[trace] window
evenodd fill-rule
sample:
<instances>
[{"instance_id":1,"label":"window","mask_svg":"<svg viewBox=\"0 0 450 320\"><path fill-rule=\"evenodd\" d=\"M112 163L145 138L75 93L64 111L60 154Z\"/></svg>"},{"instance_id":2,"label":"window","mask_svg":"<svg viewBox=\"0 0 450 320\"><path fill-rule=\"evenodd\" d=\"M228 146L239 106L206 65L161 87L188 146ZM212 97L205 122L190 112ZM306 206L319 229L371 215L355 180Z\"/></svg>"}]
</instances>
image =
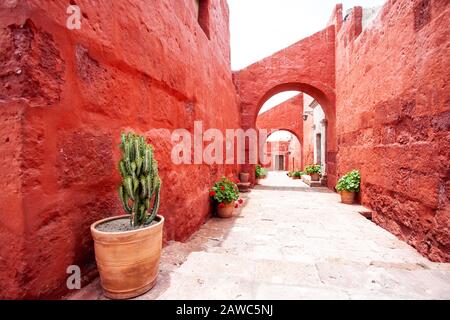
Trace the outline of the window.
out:
<instances>
[{"instance_id":1,"label":"window","mask_svg":"<svg viewBox=\"0 0 450 320\"><path fill-rule=\"evenodd\" d=\"M198 23L206 35L209 40L210 38L210 27L209 29L210 23L210 16L209 12L210 8L210 0L195 0L195 6Z\"/></svg>"}]
</instances>

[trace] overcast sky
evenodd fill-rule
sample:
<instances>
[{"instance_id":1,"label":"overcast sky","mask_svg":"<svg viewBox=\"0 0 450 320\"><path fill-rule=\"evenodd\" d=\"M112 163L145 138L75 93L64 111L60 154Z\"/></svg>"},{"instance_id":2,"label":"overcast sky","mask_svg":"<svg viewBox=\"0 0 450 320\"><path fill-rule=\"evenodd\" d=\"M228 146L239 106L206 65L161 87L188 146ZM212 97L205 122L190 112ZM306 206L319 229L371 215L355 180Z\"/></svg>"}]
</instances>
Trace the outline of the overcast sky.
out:
<instances>
[{"instance_id":1,"label":"overcast sky","mask_svg":"<svg viewBox=\"0 0 450 320\"><path fill-rule=\"evenodd\" d=\"M344 12L348 9L358 5L365 7L375 7L384 4L387 0L258 0L228 0L230 11L230 19L232 66L232 70L239 70L272 54L288 46L325 28L334 8L337 3L342 3L344 7ZM294 96L297 92L286 92L275 96L264 105L261 113Z\"/></svg>"},{"instance_id":2,"label":"overcast sky","mask_svg":"<svg viewBox=\"0 0 450 320\"><path fill-rule=\"evenodd\" d=\"M365 7L374 7L384 4L386 0L259 0L228 0L230 11L231 48L232 52L232 70L239 70L265 57L325 28L336 3L343 3L344 11L357 5Z\"/></svg>"}]
</instances>

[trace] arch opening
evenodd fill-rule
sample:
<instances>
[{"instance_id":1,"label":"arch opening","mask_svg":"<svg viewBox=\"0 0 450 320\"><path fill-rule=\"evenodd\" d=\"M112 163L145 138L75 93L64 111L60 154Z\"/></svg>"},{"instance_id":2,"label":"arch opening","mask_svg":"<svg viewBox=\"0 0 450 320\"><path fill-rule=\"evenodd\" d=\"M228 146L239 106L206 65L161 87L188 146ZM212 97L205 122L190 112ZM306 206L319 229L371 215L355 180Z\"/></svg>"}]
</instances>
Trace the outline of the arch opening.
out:
<instances>
[{"instance_id":1,"label":"arch opening","mask_svg":"<svg viewBox=\"0 0 450 320\"><path fill-rule=\"evenodd\" d=\"M334 95L329 93L328 95L314 85L298 82L290 82L277 85L268 90L260 96L254 110L254 127L260 130L262 128L260 119L272 111L266 107L266 103L272 103L272 101L277 95L291 93L292 97L291 100L301 96L303 100L300 107L296 108L291 108L292 112L279 119L292 123L298 123L296 127L279 123L278 126L273 126L265 127L274 131L285 130L293 132L300 142L301 146L301 171L309 164L319 164L322 166L324 183L332 182L328 185L335 183L335 143L334 139L335 135L335 116ZM289 102L288 100L272 108L278 108Z\"/></svg>"},{"instance_id":2,"label":"arch opening","mask_svg":"<svg viewBox=\"0 0 450 320\"><path fill-rule=\"evenodd\" d=\"M284 130L277 130L270 133L265 142L264 147L264 156L266 161L264 162L263 166L270 171L300 171L303 165L302 156L302 147L300 141L292 131Z\"/></svg>"}]
</instances>

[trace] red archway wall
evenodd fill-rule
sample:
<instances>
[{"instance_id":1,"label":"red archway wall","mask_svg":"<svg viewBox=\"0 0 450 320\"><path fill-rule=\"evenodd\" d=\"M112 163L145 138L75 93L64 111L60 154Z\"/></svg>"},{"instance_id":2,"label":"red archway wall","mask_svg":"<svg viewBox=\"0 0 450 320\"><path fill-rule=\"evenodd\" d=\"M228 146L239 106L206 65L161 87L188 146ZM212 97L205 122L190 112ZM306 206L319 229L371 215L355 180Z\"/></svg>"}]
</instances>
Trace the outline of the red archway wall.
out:
<instances>
[{"instance_id":1,"label":"red archway wall","mask_svg":"<svg viewBox=\"0 0 450 320\"><path fill-rule=\"evenodd\" d=\"M335 122L335 26L333 25L323 30L244 69L233 74L234 80L240 98L241 108L241 124L244 129L255 128L259 110L266 101L275 94L285 91L301 91L315 98L323 108L328 122L327 131L327 147L326 156L329 187L334 186L336 179L336 168L335 161L336 157ZM244 165L244 170L253 171L253 165Z\"/></svg>"},{"instance_id":2,"label":"red archway wall","mask_svg":"<svg viewBox=\"0 0 450 320\"><path fill-rule=\"evenodd\" d=\"M286 158L286 168L292 168L291 162L294 161L298 164L294 167L300 171L303 167L303 156L302 152L303 142L303 121L302 116L304 103L303 94L299 93L298 95L265 112L258 115L256 125L257 129L264 129L268 130L268 135L278 131L287 131L293 134L299 142L301 147L297 154L290 156Z\"/></svg>"},{"instance_id":3,"label":"red archway wall","mask_svg":"<svg viewBox=\"0 0 450 320\"><path fill-rule=\"evenodd\" d=\"M265 112L258 115L256 123L257 129L267 129L269 134L275 131L284 130L292 132L302 144L303 140L303 122L302 118L303 110L303 93L296 96Z\"/></svg>"}]
</instances>

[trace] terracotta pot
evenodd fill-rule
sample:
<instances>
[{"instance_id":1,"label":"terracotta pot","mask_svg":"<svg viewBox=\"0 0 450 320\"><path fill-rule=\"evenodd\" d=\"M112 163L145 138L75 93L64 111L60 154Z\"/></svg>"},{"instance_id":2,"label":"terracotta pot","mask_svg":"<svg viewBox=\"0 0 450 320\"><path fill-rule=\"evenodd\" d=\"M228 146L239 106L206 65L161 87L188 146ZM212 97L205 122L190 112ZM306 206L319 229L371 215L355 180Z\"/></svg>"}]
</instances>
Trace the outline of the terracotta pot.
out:
<instances>
[{"instance_id":1,"label":"terracotta pot","mask_svg":"<svg viewBox=\"0 0 450 320\"><path fill-rule=\"evenodd\" d=\"M267 177L267 175L262 175L264 176L260 176L260 179L266 179Z\"/></svg>"},{"instance_id":2,"label":"terracotta pot","mask_svg":"<svg viewBox=\"0 0 450 320\"><path fill-rule=\"evenodd\" d=\"M345 204L353 204L355 200L355 197L356 193L354 192L345 191L341 191L341 202Z\"/></svg>"},{"instance_id":3,"label":"terracotta pot","mask_svg":"<svg viewBox=\"0 0 450 320\"><path fill-rule=\"evenodd\" d=\"M240 180L240 182L243 183L248 183L249 181L250 174L248 173L241 173L239 174Z\"/></svg>"},{"instance_id":4,"label":"terracotta pot","mask_svg":"<svg viewBox=\"0 0 450 320\"><path fill-rule=\"evenodd\" d=\"M258 185L260 184L260 178L256 178L255 180L255 184Z\"/></svg>"},{"instance_id":5,"label":"terracotta pot","mask_svg":"<svg viewBox=\"0 0 450 320\"><path fill-rule=\"evenodd\" d=\"M102 232L96 229L97 225L110 221L124 218L129 219L128 215L110 218L98 221L91 225L91 233L94 240L95 255L102 286L106 297L113 299L127 299L136 297L150 290L155 284L159 269L159 265L162 245L162 237L164 218L158 215L156 218L157 223L142 229L124 232Z\"/></svg>"},{"instance_id":6,"label":"terracotta pot","mask_svg":"<svg viewBox=\"0 0 450 320\"><path fill-rule=\"evenodd\" d=\"M320 179L320 175L317 173L312 173L314 174L310 174L311 180L312 181L319 181Z\"/></svg>"},{"instance_id":7,"label":"terracotta pot","mask_svg":"<svg viewBox=\"0 0 450 320\"><path fill-rule=\"evenodd\" d=\"M232 203L224 203L225 206L222 208L220 208L218 204L217 209L217 216L221 218L231 218L233 214L235 207L233 206L235 206L234 202L230 202Z\"/></svg>"}]
</instances>

